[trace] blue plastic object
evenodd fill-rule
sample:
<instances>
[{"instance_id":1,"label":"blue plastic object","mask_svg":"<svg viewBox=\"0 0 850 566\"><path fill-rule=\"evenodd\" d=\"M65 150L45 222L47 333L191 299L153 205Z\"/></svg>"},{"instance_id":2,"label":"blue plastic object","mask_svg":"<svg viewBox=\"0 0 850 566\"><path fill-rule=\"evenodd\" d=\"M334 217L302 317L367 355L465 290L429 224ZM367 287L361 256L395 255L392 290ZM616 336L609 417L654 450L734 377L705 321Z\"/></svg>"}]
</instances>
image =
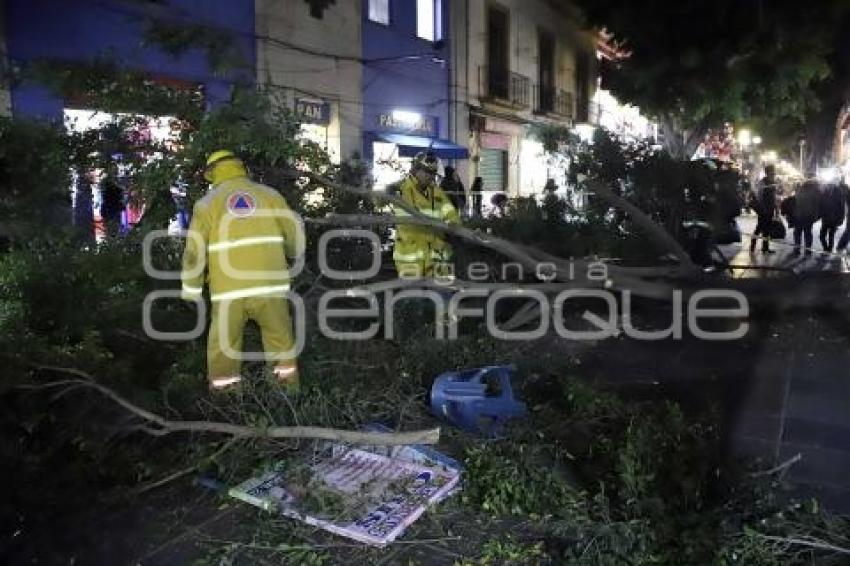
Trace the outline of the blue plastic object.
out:
<instances>
[{"instance_id":1,"label":"blue plastic object","mask_svg":"<svg viewBox=\"0 0 850 566\"><path fill-rule=\"evenodd\" d=\"M449 372L442 374L436 378L431 390L431 409L434 414L447 422L464 430L491 436L497 436L501 434L507 421L511 419L524 416L527 412L526 404L514 398L511 379L517 369L514 365L506 366L489 366L457 372Z\"/></svg>"}]
</instances>

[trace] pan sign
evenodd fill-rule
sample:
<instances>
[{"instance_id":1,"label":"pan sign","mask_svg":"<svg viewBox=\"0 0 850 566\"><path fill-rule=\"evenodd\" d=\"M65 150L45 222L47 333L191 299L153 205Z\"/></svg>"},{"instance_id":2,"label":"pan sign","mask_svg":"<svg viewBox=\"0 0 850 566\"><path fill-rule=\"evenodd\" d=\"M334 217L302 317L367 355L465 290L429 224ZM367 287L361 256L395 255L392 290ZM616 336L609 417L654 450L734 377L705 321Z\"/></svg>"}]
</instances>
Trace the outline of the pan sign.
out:
<instances>
[{"instance_id":1,"label":"pan sign","mask_svg":"<svg viewBox=\"0 0 850 566\"><path fill-rule=\"evenodd\" d=\"M330 104L327 102L314 100L310 100L297 98L295 102L296 104L296 113L303 122L317 124L327 126L330 122Z\"/></svg>"}]
</instances>

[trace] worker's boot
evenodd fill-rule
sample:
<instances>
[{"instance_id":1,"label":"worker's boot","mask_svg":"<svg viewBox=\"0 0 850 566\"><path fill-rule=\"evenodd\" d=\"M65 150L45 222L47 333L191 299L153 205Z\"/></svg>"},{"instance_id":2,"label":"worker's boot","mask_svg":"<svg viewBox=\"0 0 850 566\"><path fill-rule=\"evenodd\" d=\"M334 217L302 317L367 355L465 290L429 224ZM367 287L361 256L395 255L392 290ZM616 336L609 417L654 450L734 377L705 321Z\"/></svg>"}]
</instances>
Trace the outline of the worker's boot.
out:
<instances>
[{"instance_id":1,"label":"worker's boot","mask_svg":"<svg viewBox=\"0 0 850 566\"><path fill-rule=\"evenodd\" d=\"M298 369L296 362L280 363L274 367L273 371L276 384L288 393L295 393L299 391L300 387L300 381Z\"/></svg>"},{"instance_id":2,"label":"worker's boot","mask_svg":"<svg viewBox=\"0 0 850 566\"><path fill-rule=\"evenodd\" d=\"M209 378L209 388L212 393L231 393L238 392L241 388L241 383L242 379L241 376L230 376L226 377Z\"/></svg>"}]
</instances>

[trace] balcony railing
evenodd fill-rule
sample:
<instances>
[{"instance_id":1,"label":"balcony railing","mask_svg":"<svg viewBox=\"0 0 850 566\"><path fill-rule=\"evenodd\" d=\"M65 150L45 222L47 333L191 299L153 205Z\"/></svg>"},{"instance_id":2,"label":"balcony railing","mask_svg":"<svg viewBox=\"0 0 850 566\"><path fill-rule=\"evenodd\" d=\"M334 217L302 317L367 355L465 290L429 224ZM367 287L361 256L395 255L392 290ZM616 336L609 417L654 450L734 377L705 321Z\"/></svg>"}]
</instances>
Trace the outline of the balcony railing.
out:
<instances>
[{"instance_id":1,"label":"balcony railing","mask_svg":"<svg viewBox=\"0 0 850 566\"><path fill-rule=\"evenodd\" d=\"M560 89L550 88L544 88L539 85L535 85L535 113L540 114L549 114L567 118L573 118L573 97L572 93Z\"/></svg>"},{"instance_id":2,"label":"balcony railing","mask_svg":"<svg viewBox=\"0 0 850 566\"><path fill-rule=\"evenodd\" d=\"M482 97L509 104L517 108L526 108L530 107L531 83L528 77L507 70L481 66L479 70L479 86Z\"/></svg>"}]
</instances>

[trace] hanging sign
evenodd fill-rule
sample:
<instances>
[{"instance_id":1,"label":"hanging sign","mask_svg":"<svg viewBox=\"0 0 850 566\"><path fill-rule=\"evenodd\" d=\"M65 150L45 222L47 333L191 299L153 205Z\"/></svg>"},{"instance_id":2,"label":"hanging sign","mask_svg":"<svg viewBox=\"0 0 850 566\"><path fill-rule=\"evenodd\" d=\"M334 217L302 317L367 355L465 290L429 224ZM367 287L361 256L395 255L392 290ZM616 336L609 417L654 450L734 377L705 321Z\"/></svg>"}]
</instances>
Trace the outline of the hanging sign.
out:
<instances>
[{"instance_id":1,"label":"hanging sign","mask_svg":"<svg viewBox=\"0 0 850 566\"><path fill-rule=\"evenodd\" d=\"M302 121L315 124L327 126L330 122L330 103L323 101L312 100L296 98L295 104L296 106L296 113Z\"/></svg>"}]
</instances>

